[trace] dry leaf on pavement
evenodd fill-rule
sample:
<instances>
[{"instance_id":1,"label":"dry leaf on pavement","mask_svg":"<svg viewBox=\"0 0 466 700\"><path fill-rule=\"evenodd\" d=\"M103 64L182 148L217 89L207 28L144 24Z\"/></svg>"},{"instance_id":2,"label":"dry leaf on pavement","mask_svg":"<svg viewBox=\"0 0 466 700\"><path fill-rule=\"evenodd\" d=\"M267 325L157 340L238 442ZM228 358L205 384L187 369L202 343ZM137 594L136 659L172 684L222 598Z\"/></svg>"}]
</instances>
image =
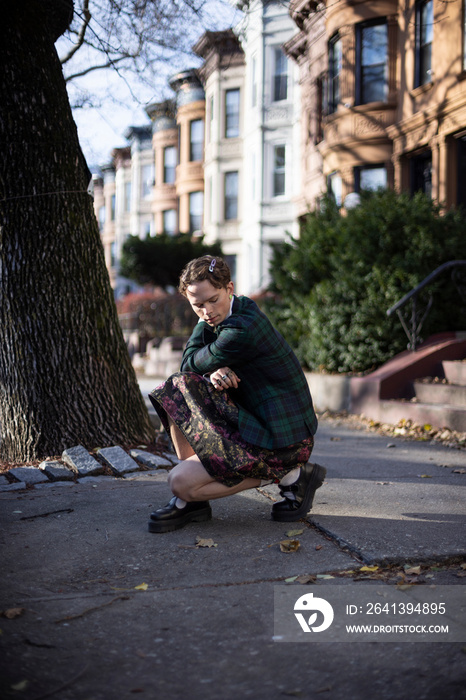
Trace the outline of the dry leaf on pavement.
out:
<instances>
[{"instance_id":1,"label":"dry leaf on pavement","mask_svg":"<svg viewBox=\"0 0 466 700\"><path fill-rule=\"evenodd\" d=\"M206 548L216 547L219 545L212 540L214 539L208 538L202 538L198 536L196 538L196 547L199 548L201 547Z\"/></svg>"},{"instance_id":2,"label":"dry leaf on pavement","mask_svg":"<svg viewBox=\"0 0 466 700\"><path fill-rule=\"evenodd\" d=\"M291 552L295 552L299 549L300 545L300 541L298 540L291 539L289 540L284 540L280 541L280 550L287 553Z\"/></svg>"},{"instance_id":3,"label":"dry leaf on pavement","mask_svg":"<svg viewBox=\"0 0 466 700\"><path fill-rule=\"evenodd\" d=\"M5 618L10 619L14 619L21 616L25 611L25 609L21 607L16 607L18 608L11 608L6 610L1 613Z\"/></svg>"}]
</instances>

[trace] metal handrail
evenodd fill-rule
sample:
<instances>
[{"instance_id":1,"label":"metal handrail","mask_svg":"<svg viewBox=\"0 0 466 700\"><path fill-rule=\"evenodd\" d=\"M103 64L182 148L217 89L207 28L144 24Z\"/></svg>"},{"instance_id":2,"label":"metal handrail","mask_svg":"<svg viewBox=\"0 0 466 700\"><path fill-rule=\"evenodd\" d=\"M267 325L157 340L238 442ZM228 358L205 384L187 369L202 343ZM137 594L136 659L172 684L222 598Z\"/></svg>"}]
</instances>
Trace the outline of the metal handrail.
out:
<instances>
[{"instance_id":1,"label":"metal handrail","mask_svg":"<svg viewBox=\"0 0 466 700\"><path fill-rule=\"evenodd\" d=\"M385 313L390 317L392 313L397 312L404 330L408 337L408 349L415 351L420 339L419 334L425 319L433 303L433 299L431 294L425 310L420 319L417 309L417 296L420 291L434 280L446 270L452 268L460 266L466 266L466 260L454 260L443 264L431 273L420 283L403 297ZM400 310L406 305L408 301L412 301L412 306L410 324L409 328L406 320L403 316Z\"/></svg>"}]
</instances>

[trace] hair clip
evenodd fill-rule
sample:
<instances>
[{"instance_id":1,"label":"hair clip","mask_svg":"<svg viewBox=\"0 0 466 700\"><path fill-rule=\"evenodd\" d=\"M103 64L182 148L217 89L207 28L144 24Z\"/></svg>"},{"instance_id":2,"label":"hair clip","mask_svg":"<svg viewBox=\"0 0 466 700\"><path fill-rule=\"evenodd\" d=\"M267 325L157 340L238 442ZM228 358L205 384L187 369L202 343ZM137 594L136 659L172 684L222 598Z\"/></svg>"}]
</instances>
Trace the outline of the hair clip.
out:
<instances>
[{"instance_id":1,"label":"hair clip","mask_svg":"<svg viewBox=\"0 0 466 700\"><path fill-rule=\"evenodd\" d=\"M211 274L214 270L214 266L215 268L216 262L217 262L215 258L213 258L210 263L210 265L208 270Z\"/></svg>"}]
</instances>

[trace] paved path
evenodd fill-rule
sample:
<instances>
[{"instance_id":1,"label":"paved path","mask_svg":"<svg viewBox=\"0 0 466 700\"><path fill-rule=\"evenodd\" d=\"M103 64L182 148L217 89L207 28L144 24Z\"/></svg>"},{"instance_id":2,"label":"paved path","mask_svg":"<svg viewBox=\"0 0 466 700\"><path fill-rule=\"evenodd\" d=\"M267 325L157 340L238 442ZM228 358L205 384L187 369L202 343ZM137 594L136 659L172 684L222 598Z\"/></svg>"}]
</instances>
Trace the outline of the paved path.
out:
<instances>
[{"instance_id":1,"label":"paved path","mask_svg":"<svg viewBox=\"0 0 466 700\"><path fill-rule=\"evenodd\" d=\"M274 592L278 586L292 586L298 596L311 590L322 595L333 586L350 585L387 587L389 583L361 578L360 566L394 561L412 565L466 554L465 474L454 472L466 467L466 452L357 431L324 422L320 426L312 459L328 468L326 484L318 491L308 523L277 523L270 520L270 506L278 491L273 486L213 502L214 520L162 535L147 533L148 513L168 500L167 471L134 472L123 478L99 477L0 494L1 552L0 610L20 609L0 620L1 668L0 697L30 700L51 697L61 700L125 700L133 697L206 700L250 698L283 700L288 697L339 700L358 698L453 700L466 698L464 643L280 643L274 632ZM431 570L427 585L464 584L459 564L448 571ZM283 553L279 543L289 538L300 541L299 551ZM312 576L315 584L300 585L298 576Z\"/></svg>"}]
</instances>

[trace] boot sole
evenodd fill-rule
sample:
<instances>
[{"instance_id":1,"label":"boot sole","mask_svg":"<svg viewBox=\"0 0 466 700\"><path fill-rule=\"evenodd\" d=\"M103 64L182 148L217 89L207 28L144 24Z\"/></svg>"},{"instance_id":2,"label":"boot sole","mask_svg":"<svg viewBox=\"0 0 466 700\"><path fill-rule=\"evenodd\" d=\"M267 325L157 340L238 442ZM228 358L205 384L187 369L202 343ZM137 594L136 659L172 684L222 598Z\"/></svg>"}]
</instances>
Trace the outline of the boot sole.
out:
<instances>
[{"instance_id":1,"label":"boot sole","mask_svg":"<svg viewBox=\"0 0 466 700\"><path fill-rule=\"evenodd\" d=\"M304 517L311 510L316 490L323 485L327 471L326 468L314 463L314 468L303 499L299 508L288 512L284 511L276 511L275 513L272 507L272 519L281 522L292 522Z\"/></svg>"},{"instance_id":2,"label":"boot sole","mask_svg":"<svg viewBox=\"0 0 466 700\"><path fill-rule=\"evenodd\" d=\"M152 520L148 522L148 531L154 533L164 533L174 531L182 528L190 522L204 522L212 519L212 512L210 508L209 510L200 511L196 513L188 514L179 519L170 521L171 520L157 522Z\"/></svg>"}]
</instances>

